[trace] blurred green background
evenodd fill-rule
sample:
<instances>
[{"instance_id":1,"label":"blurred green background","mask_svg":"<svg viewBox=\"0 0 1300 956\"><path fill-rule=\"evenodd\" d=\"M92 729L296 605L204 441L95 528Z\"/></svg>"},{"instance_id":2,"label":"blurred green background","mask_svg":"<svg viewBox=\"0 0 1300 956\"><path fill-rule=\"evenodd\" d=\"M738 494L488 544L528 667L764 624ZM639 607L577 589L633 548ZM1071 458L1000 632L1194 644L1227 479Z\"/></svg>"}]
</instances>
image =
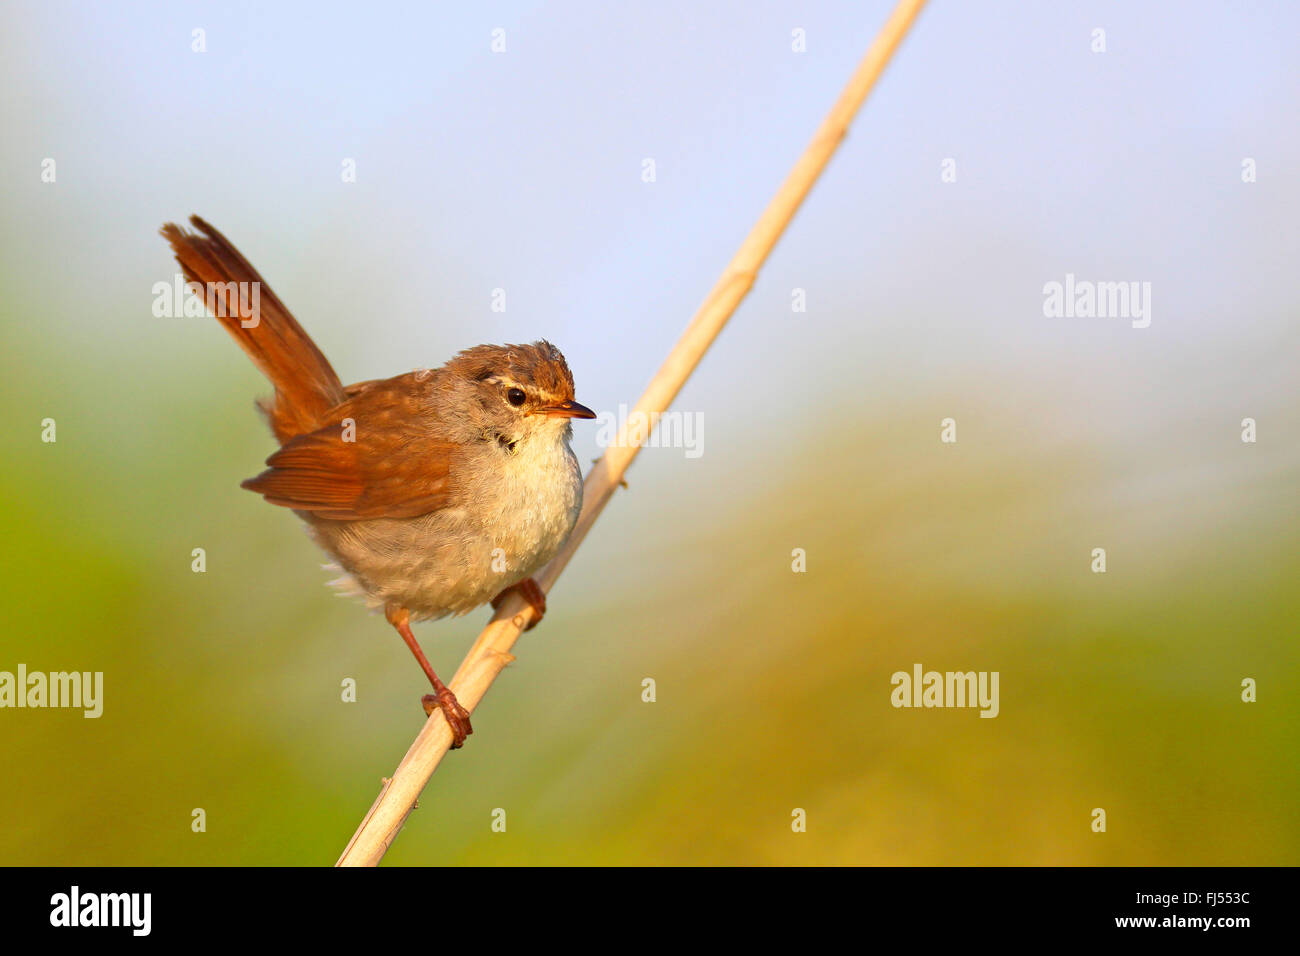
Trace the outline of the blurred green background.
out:
<instances>
[{"instance_id":1,"label":"blurred green background","mask_svg":"<svg viewBox=\"0 0 1300 956\"><path fill-rule=\"evenodd\" d=\"M1296 864L1300 859L1296 619L1300 618L1298 347L1295 8L1187 4L1174 24L1157 8L931 4L740 311L676 406L703 419L703 456L648 448L550 598L550 611L476 713L469 746L448 756L386 859L389 864ZM152 285L175 274L157 226L199 211L243 249L350 382L438 363L469 344L552 338L570 358L581 401L605 411L633 401L817 124L889 9L887 4L508 5L440 14L413 6L328 17L292 8L143 5L126 14L53 3L7 5L0 45L6 214L0 222L0 399L7 414L0 479L0 669L104 671L105 712L0 709L0 864L331 864L421 725L422 675L384 619L330 593L318 553L292 515L238 489L274 448L251 403L267 386L214 321L152 316ZM1152 327L1117 320L1044 318L1041 288L1065 276L1153 282ZM1000 715L890 707L891 673L925 669L1000 671ZM449 675L489 614L416 627L436 668ZM596 457L595 428L576 424L580 459ZM1107 548L1108 573L1090 573L1092 548ZM1245 416L1260 423L1257 444L1239 440ZM1108 52L1089 51L1095 26L1107 27ZM945 417L957 419L958 443L938 441ZM1244 677L1258 681L1258 703L1240 702ZM56 419L58 443L40 442L42 419ZM791 549L807 550L807 573L791 573ZM1107 810L1107 833L1090 831L1092 808ZM1256 159L1259 181L1241 182L1242 158ZM957 182L940 182L944 158L957 158ZM207 572L190 571L194 547L207 549ZM342 159L357 160L357 182L340 181ZM807 811L807 833L791 832L792 809ZM492 29L505 29L507 52L490 52ZM792 289L806 289L808 312L792 312Z\"/></svg>"}]
</instances>

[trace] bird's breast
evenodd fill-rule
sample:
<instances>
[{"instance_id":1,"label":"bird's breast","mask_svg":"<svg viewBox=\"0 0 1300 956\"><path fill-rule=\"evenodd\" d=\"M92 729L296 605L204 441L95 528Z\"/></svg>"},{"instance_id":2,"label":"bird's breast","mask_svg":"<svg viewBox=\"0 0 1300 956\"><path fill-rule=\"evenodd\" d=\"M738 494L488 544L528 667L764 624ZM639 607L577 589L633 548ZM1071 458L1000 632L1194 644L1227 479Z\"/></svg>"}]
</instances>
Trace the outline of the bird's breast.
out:
<instances>
[{"instance_id":1,"label":"bird's breast","mask_svg":"<svg viewBox=\"0 0 1300 956\"><path fill-rule=\"evenodd\" d=\"M555 554L571 532L581 508L582 488L580 467L567 441L559 440L551 442L520 442L512 453L499 455L500 465L487 480L476 483L476 495L485 507L481 510L487 534L503 552L508 564L522 572L521 577L530 575Z\"/></svg>"},{"instance_id":2,"label":"bird's breast","mask_svg":"<svg viewBox=\"0 0 1300 956\"><path fill-rule=\"evenodd\" d=\"M365 520L350 522L308 521L319 543L338 560L346 575L337 582L343 590L363 594L373 606L394 605L408 608L417 619L465 613L481 605L505 589L534 574L556 554L575 526L582 502L581 469L566 440L550 442L519 442L511 453L486 442L470 450L457 461L453 476L458 492L448 506L418 518Z\"/></svg>"}]
</instances>

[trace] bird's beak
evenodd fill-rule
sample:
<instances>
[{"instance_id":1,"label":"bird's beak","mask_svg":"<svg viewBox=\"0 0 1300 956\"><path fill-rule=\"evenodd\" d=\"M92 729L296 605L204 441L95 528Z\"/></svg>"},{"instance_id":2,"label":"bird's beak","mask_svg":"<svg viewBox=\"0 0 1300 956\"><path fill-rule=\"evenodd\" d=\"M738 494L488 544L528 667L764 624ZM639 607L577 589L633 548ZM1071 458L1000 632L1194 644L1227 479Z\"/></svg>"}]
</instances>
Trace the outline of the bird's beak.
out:
<instances>
[{"instance_id":1,"label":"bird's beak","mask_svg":"<svg viewBox=\"0 0 1300 956\"><path fill-rule=\"evenodd\" d=\"M575 401L570 400L562 402L541 406L535 410L535 414L551 417L587 419L593 419L597 417L593 411L585 406Z\"/></svg>"}]
</instances>

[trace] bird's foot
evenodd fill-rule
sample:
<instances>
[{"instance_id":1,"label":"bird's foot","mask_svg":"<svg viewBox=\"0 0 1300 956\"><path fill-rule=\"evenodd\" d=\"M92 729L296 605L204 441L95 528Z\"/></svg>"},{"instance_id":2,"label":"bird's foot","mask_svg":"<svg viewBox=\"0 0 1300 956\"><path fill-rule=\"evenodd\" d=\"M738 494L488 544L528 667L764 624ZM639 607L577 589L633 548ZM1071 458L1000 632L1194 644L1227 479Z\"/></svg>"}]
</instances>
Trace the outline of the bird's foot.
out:
<instances>
[{"instance_id":1,"label":"bird's foot","mask_svg":"<svg viewBox=\"0 0 1300 956\"><path fill-rule=\"evenodd\" d=\"M511 591L518 591L533 609L534 613L532 619L523 630L528 631L538 625L545 615L547 607L545 594L535 580L529 577L508 588L492 599L491 604L494 609L498 609L505 598Z\"/></svg>"},{"instance_id":2,"label":"bird's foot","mask_svg":"<svg viewBox=\"0 0 1300 956\"><path fill-rule=\"evenodd\" d=\"M469 712L462 707L452 691L445 687L437 694L428 694L421 697L426 716L431 716L435 708L441 710L453 734L451 749L458 749L464 745L466 737L473 732Z\"/></svg>"}]
</instances>

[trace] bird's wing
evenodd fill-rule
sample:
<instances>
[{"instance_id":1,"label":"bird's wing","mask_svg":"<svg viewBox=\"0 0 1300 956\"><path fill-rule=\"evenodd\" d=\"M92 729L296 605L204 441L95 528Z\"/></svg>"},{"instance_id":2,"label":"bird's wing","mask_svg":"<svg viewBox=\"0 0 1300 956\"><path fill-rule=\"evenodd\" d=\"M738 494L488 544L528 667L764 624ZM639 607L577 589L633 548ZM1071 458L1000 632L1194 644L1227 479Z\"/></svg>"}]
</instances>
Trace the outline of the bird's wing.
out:
<instances>
[{"instance_id":1,"label":"bird's wing","mask_svg":"<svg viewBox=\"0 0 1300 956\"><path fill-rule=\"evenodd\" d=\"M430 419L426 389L410 374L348 388L349 399L330 411L327 424L313 432L294 437L267 460L268 470L242 483L242 487L262 494L268 502L334 520L414 517L444 508L449 502L452 443L439 437L436 422Z\"/></svg>"}]
</instances>

